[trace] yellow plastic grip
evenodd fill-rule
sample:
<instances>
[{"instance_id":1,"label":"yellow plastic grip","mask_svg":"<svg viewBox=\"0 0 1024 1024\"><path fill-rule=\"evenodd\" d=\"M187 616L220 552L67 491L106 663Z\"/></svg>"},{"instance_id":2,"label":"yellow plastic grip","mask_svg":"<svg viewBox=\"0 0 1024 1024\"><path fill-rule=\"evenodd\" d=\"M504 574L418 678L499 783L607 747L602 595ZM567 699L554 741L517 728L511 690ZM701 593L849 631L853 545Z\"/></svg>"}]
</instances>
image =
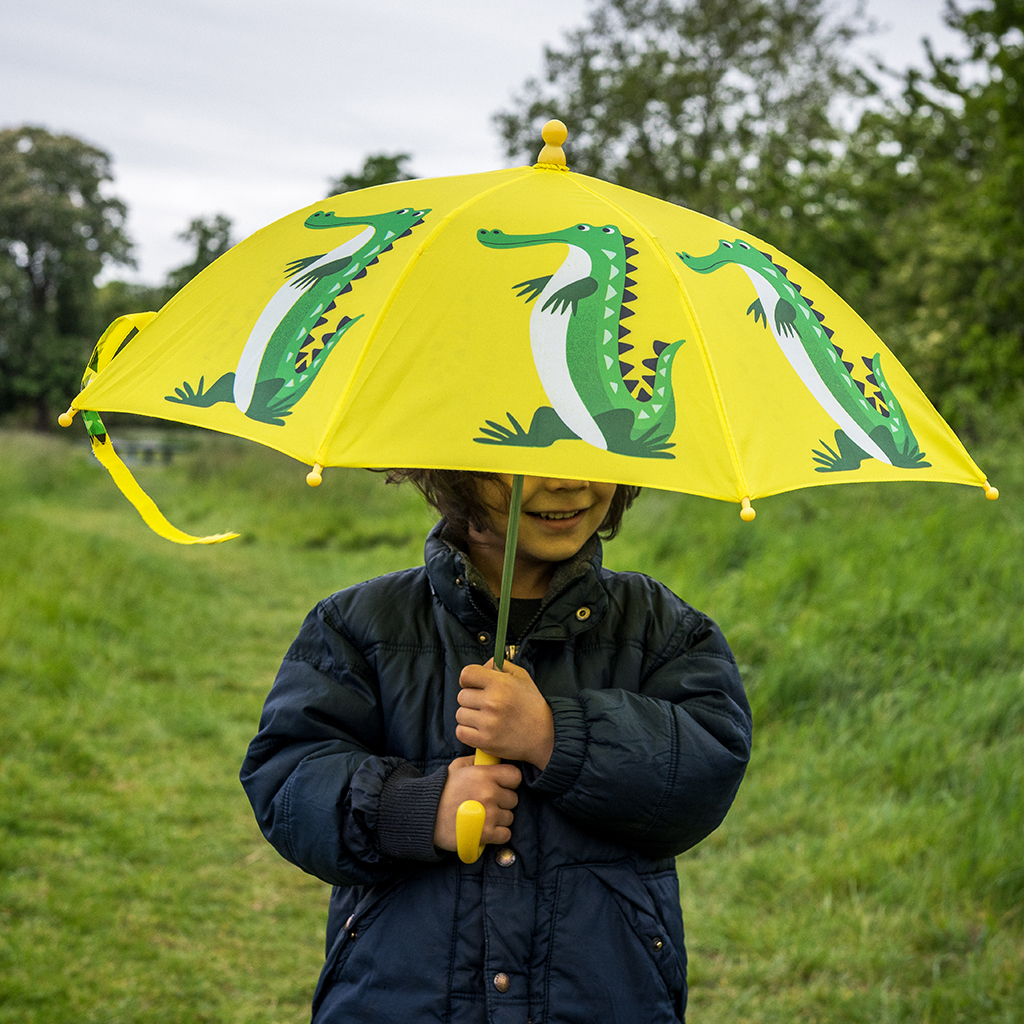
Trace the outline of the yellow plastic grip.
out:
<instances>
[{"instance_id":1,"label":"yellow plastic grip","mask_svg":"<svg viewBox=\"0 0 1024 1024\"><path fill-rule=\"evenodd\" d=\"M485 820L485 808L478 800L466 800L458 807L456 818L456 836L458 857L466 864L475 863L483 853L484 845L480 843ZM491 765L500 763L500 759L479 749L475 752L474 765Z\"/></svg>"},{"instance_id":2,"label":"yellow plastic grip","mask_svg":"<svg viewBox=\"0 0 1024 1024\"><path fill-rule=\"evenodd\" d=\"M475 863L481 855L484 848L480 841L485 821L485 810L482 804L475 800L467 800L459 806L456 818L456 834L458 855L463 862L468 864Z\"/></svg>"}]
</instances>

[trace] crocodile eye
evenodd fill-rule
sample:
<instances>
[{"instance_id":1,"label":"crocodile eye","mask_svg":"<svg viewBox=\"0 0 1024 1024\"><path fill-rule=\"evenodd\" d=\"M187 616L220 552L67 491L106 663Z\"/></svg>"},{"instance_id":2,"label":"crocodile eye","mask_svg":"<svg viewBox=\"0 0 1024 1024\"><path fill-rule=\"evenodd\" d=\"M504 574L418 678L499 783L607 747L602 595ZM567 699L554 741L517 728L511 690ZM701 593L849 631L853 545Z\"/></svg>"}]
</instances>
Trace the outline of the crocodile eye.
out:
<instances>
[{"instance_id":1,"label":"crocodile eye","mask_svg":"<svg viewBox=\"0 0 1024 1024\"><path fill-rule=\"evenodd\" d=\"M748 250L752 249L750 245L741 241L741 242L737 243L741 246L740 247L744 249Z\"/></svg>"},{"instance_id":2,"label":"crocodile eye","mask_svg":"<svg viewBox=\"0 0 1024 1024\"><path fill-rule=\"evenodd\" d=\"M405 208L400 210L396 211L396 215L402 216L407 215L413 212L410 208Z\"/></svg>"},{"instance_id":3,"label":"crocodile eye","mask_svg":"<svg viewBox=\"0 0 1024 1024\"><path fill-rule=\"evenodd\" d=\"M603 233L608 234L614 234L616 231L615 227L607 226L602 229Z\"/></svg>"},{"instance_id":4,"label":"crocodile eye","mask_svg":"<svg viewBox=\"0 0 1024 1024\"><path fill-rule=\"evenodd\" d=\"M724 240L722 240L720 244L725 247L730 249L734 247L733 246L732 244Z\"/></svg>"},{"instance_id":5,"label":"crocodile eye","mask_svg":"<svg viewBox=\"0 0 1024 1024\"><path fill-rule=\"evenodd\" d=\"M589 225L585 224L576 224L577 229L585 232L591 229Z\"/></svg>"}]
</instances>

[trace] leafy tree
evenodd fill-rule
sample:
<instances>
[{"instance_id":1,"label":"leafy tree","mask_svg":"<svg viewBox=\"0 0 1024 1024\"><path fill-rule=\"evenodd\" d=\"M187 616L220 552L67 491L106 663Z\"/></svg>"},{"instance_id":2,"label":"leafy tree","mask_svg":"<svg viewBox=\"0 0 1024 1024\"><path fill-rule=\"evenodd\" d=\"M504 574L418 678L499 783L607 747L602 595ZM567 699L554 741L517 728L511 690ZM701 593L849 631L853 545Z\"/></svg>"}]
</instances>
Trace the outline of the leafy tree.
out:
<instances>
[{"instance_id":1,"label":"leafy tree","mask_svg":"<svg viewBox=\"0 0 1024 1024\"><path fill-rule=\"evenodd\" d=\"M885 273L871 302L878 323L896 343L909 367L953 424L969 431L986 406L1000 408L1024 400L1024 302L1019 273L1024 261L1024 7L1020 0L990 0L968 12L950 1L944 21L964 36L969 51L963 58L939 56L929 47L929 70L906 72L900 96L885 110L865 117L848 161L871 180L870 187L886 190L896 201L878 229L885 256Z\"/></svg>"},{"instance_id":2,"label":"leafy tree","mask_svg":"<svg viewBox=\"0 0 1024 1024\"><path fill-rule=\"evenodd\" d=\"M328 197L346 192L398 181L411 180L417 177L407 171L406 164L412 159L409 154L401 153L391 155L380 153L367 156L361 171L355 174L345 174L329 182Z\"/></svg>"},{"instance_id":3,"label":"leafy tree","mask_svg":"<svg viewBox=\"0 0 1024 1024\"><path fill-rule=\"evenodd\" d=\"M190 262L169 272L167 278L166 287L172 295L234 245L231 219L221 213L212 217L193 219L187 228L177 236L180 241L192 243L195 248L195 255Z\"/></svg>"},{"instance_id":4,"label":"leafy tree","mask_svg":"<svg viewBox=\"0 0 1024 1024\"><path fill-rule=\"evenodd\" d=\"M822 277L858 309L873 292L884 263L878 259L878 225L900 202L901 192L879 187L873 175L845 160L851 130L863 110L878 106L879 85L849 57L850 41L873 30L858 2L839 15L825 0L598 0L587 26L568 35L564 50L547 50L545 82L529 81L512 109L495 116L510 157L533 158L542 121L555 115L570 124L570 167L702 212L763 238Z\"/></svg>"},{"instance_id":5,"label":"leafy tree","mask_svg":"<svg viewBox=\"0 0 1024 1024\"><path fill-rule=\"evenodd\" d=\"M881 334L955 426L968 430L979 409L977 397L994 407L1024 399L1024 292L1019 283L1024 257L1024 5L1021 0L977 0L969 11L948 0L945 21L968 42L969 54L960 60L929 53L929 70L887 71L900 86L892 100L875 79L850 64L849 44L860 31L871 31L860 5L834 17L822 0L595 0L587 26L568 35L563 49L546 51L544 80L528 82L519 98L495 119L511 157L534 159L541 122L554 115L570 124L569 161L573 169L605 178L739 225L779 247L835 287Z\"/></svg>"},{"instance_id":6,"label":"leafy tree","mask_svg":"<svg viewBox=\"0 0 1024 1024\"><path fill-rule=\"evenodd\" d=\"M130 242L124 231L126 207L120 200L104 195L105 185L112 180L109 155L70 135L53 134L41 127L26 126L0 130L0 248L6 256L0 280L0 413L29 404L35 407L40 428L51 426L53 409L62 405L77 391L77 382L97 333L93 281L105 263L133 265Z\"/></svg>"},{"instance_id":7,"label":"leafy tree","mask_svg":"<svg viewBox=\"0 0 1024 1024\"><path fill-rule=\"evenodd\" d=\"M846 44L865 28L859 5L847 19L832 20L826 0L598 0L586 27L569 33L563 50L546 49L544 81L530 80L511 110L498 113L495 119L510 157L533 160L543 121L557 116L570 126L570 167L732 222L772 222L772 212L790 198L808 168L830 163L842 134L833 117L836 102L870 94L874 86L843 57Z\"/></svg>"},{"instance_id":8,"label":"leafy tree","mask_svg":"<svg viewBox=\"0 0 1024 1024\"><path fill-rule=\"evenodd\" d=\"M173 290L167 286L130 282L119 279L114 279L106 282L97 289L96 300L99 322L105 327L124 314L159 310L173 294Z\"/></svg>"}]
</instances>

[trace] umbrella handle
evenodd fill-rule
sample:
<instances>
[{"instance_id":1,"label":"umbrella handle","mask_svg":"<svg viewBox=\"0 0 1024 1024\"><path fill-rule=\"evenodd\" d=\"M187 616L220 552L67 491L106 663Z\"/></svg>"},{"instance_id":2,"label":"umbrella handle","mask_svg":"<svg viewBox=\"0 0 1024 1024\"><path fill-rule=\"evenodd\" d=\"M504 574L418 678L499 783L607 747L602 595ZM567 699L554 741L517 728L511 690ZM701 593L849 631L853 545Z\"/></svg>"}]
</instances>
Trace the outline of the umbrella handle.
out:
<instances>
[{"instance_id":1,"label":"umbrella handle","mask_svg":"<svg viewBox=\"0 0 1024 1024\"><path fill-rule=\"evenodd\" d=\"M511 592L524 480L523 475L514 475L509 504L509 519L506 535L502 580L495 640L494 668L499 671L503 669ZM479 801L468 800L459 805L456 816L456 829L457 851L461 860L468 864L475 863L482 854L484 847L480 842L485 820L485 809ZM474 765L492 765L500 763L501 759L478 748L475 753Z\"/></svg>"},{"instance_id":2,"label":"umbrella handle","mask_svg":"<svg viewBox=\"0 0 1024 1024\"><path fill-rule=\"evenodd\" d=\"M485 809L479 801L468 800L459 805L456 816L456 829L457 851L461 860L468 864L475 863L482 854L485 846L480 842L485 820ZM474 764L491 765L500 763L500 759L478 749L475 754Z\"/></svg>"}]
</instances>

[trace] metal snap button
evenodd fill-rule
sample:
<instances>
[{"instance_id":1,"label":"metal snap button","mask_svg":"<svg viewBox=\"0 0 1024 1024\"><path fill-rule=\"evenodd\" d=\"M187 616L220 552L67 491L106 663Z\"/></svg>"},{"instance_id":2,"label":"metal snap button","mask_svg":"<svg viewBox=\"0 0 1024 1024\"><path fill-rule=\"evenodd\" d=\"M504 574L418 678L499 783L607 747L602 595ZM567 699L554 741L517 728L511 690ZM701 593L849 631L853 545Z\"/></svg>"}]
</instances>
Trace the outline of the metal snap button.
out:
<instances>
[{"instance_id":1,"label":"metal snap button","mask_svg":"<svg viewBox=\"0 0 1024 1024\"><path fill-rule=\"evenodd\" d=\"M507 974L503 972L500 972L494 976L493 982L495 989L500 993L507 993L511 986L511 980Z\"/></svg>"},{"instance_id":2,"label":"metal snap button","mask_svg":"<svg viewBox=\"0 0 1024 1024\"><path fill-rule=\"evenodd\" d=\"M508 847L502 847L496 851L495 856L496 863L500 866L504 868L510 867L516 862L517 856L514 850Z\"/></svg>"},{"instance_id":3,"label":"metal snap button","mask_svg":"<svg viewBox=\"0 0 1024 1024\"><path fill-rule=\"evenodd\" d=\"M477 638L480 643L485 645L490 643L491 639L490 635L486 632L480 632Z\"/></svg>"},{"instance_id":4,"label":"metal snap button","mask_svg":"<svg viewBox=\"0 0 1024 1024\"><path fill-rule=\"evenodd\" d=\"M459 576L454 581L455 587L462 588L464 585L464 581L463 577Z\"/></svg>"},{"instance_id":5,"label":"metal snap button","mask_svg":"<svg viewBox=\"0 0 1024 1024\"><path fill-rule=\"evenodd\" d=\"M585 606L578 609L575 614L579 621L585 621L591 616L591 609Z\"/></svg>"},{"instance_id":6,"label":"metal snap button","mask_svg":"<svg viewBox=\"0 0 1024 1024\"><path fill-rule=\"evenodd\" d=\"M652 941L652 947L655 952L662 950L664 946L664 940L660 937L655 937Z\"/></svg>"}]
</instances>

